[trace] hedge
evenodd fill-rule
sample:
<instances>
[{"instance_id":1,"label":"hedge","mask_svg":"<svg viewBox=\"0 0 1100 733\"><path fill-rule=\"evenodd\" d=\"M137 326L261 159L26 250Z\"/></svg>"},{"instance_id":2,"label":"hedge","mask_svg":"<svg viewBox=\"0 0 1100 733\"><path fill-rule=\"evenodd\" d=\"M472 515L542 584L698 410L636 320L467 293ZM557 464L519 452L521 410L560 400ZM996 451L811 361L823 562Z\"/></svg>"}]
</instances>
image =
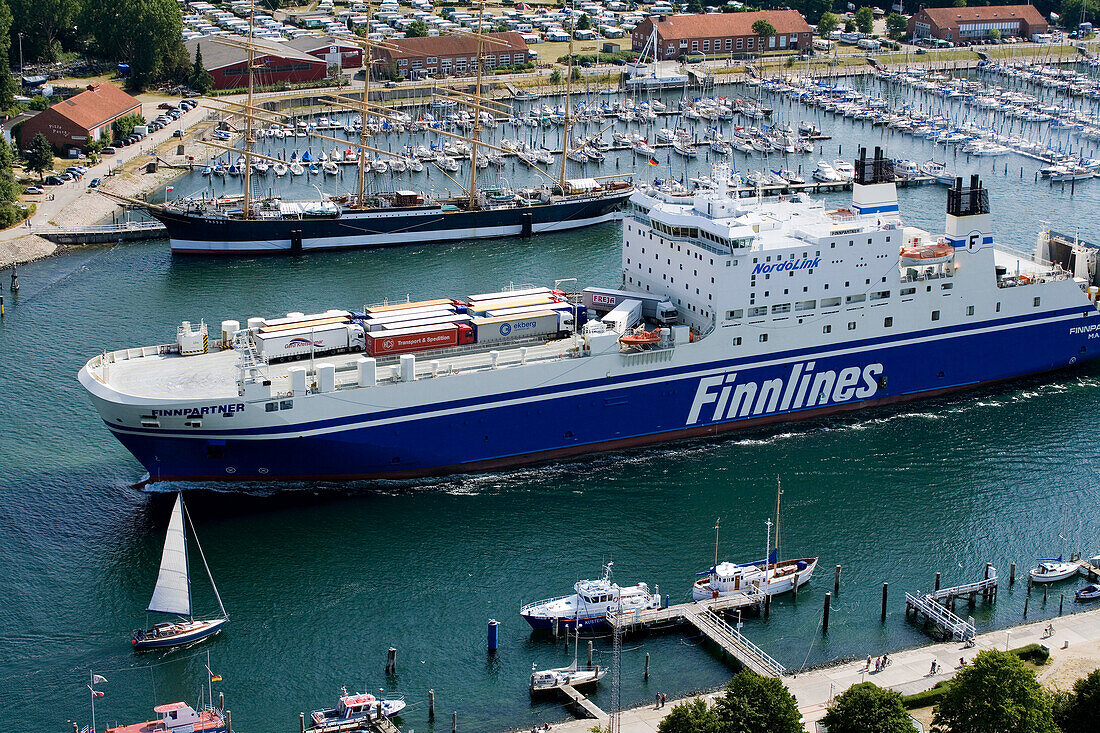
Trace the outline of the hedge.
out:
<instances>
[{"instance_id":1,"label":"hedge","mask_svg":"<svg viewBox=\"0 0 1100 733\"><path fill-rule=\"evenodd\" d=\"M927 707L935 705L947 690L947 679L937 683L932 689L908 695L902 696L902 702L905 709L914 709Z\"/></svg>"},{"instance_id":2,"label":"hedge","mask_svg":"<svg viewBox=\"0 0 1100 733\"><path fill-rule=\"evenodd\" d=\"M1048 648L1043 645L1036 643L1032 643L1016 649L1011 650L1011 653L1019 657L1021 660L1031 662L1039 666L1043 665L1049 660L1050 652Z\"/></svg>"}]
</instances>

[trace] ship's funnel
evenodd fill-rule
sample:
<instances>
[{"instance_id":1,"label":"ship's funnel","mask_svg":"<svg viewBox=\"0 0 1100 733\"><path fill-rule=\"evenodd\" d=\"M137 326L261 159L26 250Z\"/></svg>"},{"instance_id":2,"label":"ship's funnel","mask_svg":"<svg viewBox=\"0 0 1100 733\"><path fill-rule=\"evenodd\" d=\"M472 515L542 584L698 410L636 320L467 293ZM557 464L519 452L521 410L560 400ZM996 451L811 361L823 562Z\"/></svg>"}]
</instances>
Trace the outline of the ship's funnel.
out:
<instances>
[{"instance_id":1,"label":"ship's funnel","mask_svg":"<svg viewBox=\"0 0 1100 733\"><path fill-rule=\"evenodd\" d=\"M982 186L978 175L972 175L968 186L964 186L963 178L959 177L955 179L955 184L948 190L945 232L948 242L957 248L962 247L973 251L993 243L991 219L987 192Z\"/></svg>"},{"instance_id":2,"label":"ship's funnel","mask_svg":"<svg viewBox=\"0 0 1100 733\"><path fill-rule=\"evenodd\" d=\"M887 159L881 148L875 147L873 158L868 159L866 148L861 147L859 156L854 165L852 209L858 214L883 214L896 216L899 211L893 163Z\"/></svg>"}]
</instances>

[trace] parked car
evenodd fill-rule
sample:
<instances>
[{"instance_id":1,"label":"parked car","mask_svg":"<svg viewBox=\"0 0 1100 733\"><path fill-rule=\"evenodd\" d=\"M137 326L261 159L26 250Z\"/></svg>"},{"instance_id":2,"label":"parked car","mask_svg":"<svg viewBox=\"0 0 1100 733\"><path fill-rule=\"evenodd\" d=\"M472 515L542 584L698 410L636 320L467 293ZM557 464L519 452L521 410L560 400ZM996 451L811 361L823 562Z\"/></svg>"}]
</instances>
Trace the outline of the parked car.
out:
<instances>
[{"instance_id":1,"label":"parked car","mask_svg":"<svg viewBox=\"0 0 1100 733\"><path fill-rule=\"evenodd\" d=\"M61 178L55 175L45 176L44 185L49 186L58 186L63 184L64 182Z\"/></svg>"},{"instance_id":2,"label":"parked car","mask_svg":"<svg viewBox=\"0 0 1100 733\"><path fill-rule=\"evenodd\" d=\"M175 137L182 138L183 136L183 130L181 129L176 129L175 131L174 129L172 136Z\"/></svg>"},{"instance_id":3,"label":"parked car","mask_svg":"<svg viewBox=\"0 0 1100 733\"><path fill-rule=\"evenodd\" d=\"M116 153L117 151L116 147L112 146L107 146L101 151L103 155L111 155Z\"/></svg>"},{"instance_id":4,"label":"parked car","mask_svg":"<svg viewBox=\"0 0 1100 733\"><path fill-rule=\"evenodd\" d=\"M66 182L75 180L77 178L74 174L67 172L60 174L61 180Z\"/></svg>"},{"instance_id":5,"label":"parked car","mask_svg":"<svg viewBox=\"0 0 1100 733\"><path fill-rule=\"evenodd\" d=\"M172 109L174 105L169 102L164 102L158 105L158 109L167 110Z\"/></svg>"},{"instance_id":6,"label":"parked car","mask_svg":"<svg viewBox=\"0 0 1100 733\"><path fill-rule=\"evenodd\" d=\"M44 188L40 186L34 185L35 186L30 186L25 189L24 193L30 195L37 195L44 194L45 192Z\"/></svg>"},{"instance_id":7,"label":"parked car","mask_svg":"<svg viewBox=\"0 0 1100 733\"><path fill-rule=\"evenodd\" d=\"M89 188L98 188L101 182L101 179L97 177L92 179L89 183Z\"/></svg>"}]
</instances>

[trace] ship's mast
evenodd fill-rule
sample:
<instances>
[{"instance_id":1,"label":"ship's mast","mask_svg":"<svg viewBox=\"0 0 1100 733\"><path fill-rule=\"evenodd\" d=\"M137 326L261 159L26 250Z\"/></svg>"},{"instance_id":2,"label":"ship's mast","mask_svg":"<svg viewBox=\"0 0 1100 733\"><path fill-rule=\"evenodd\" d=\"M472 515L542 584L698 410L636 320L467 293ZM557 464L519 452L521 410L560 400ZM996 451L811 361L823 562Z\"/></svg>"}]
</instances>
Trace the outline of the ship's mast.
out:
<instances>
[{"instance_id":1,"label":"ship's mast","mask_svg":"<svg viewBox=\"0 0 1100 733\"><path fill-rule=\"evenodd\" d=\"M251 149L253 132L252 119L254 83L254 69L255 57L254 34L255 0L251 1L249 8L249 31L247 49L248 78L247 107L248 111L245 115L245 158L243 210L245 219L249 218L251 207L251 189L250 182L252 173L251 162Z\"/></svg>"},{"instance_id":2,"label":"ship's mast","mask_svg":"<svg viewBox=\"0 0 1100 733\"><path fill-rule=\"evenodd\" d=\"M565 191L566 170L569 150L568 144L571 128L571 80L573 68L573 55L574 51L573 38L575 32L576 16L574 15L570 30L570 36L568 54L568 62L566 79L565 108L562 149L561 154L562 160L559 184L563 196Z\"/></svg>"},{"instance_id":3,"label":"ship's mast","mask_svg":"<svg viewBox=\"0 0 1100 733\"><path fill-rule=\"evenodd\" d=\"M479 12L477 31L477 57L478 61L475 92L474 123L471 140L470 178L468 210L474 210L477 205L477 190L476 186L477 162L481 115L482 72L484 61L482 55L483 40L482 33L482 28L485 5L481 4Z\"/></svg>"},{"instance_id":4,"label":"ship's mast","mask_svg":"<svg viewBox=\"0 0 1100 733\"><path fill-rule=\"evenodd\" d=\"M364 47L365 60L363 91L361 111L360 147L358 151L358 173L356 207L364 207L365 184L366 152L365 147L368 133L367 124L368 100L370 89L370 79L373 63L372 45L368 37ZM367 16L372 18L372 0L367 0ZM368 23L368 36L371 28Z\"/></svg>"}]
</instances>

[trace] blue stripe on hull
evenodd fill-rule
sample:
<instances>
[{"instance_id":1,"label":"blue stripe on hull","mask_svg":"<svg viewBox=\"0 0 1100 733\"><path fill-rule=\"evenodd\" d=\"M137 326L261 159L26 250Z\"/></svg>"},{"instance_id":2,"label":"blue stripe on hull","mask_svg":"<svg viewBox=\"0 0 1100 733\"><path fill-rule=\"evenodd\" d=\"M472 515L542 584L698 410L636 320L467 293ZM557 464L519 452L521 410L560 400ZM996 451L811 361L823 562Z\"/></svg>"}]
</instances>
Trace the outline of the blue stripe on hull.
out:
<instances>
[{"instance_id":1,"label":"blue stripe on hull","mask_svg":"<svg viewBox=\"0 0 1100 733\"><path fill-rule=\"evenodd\" d=\"M706 406L695 424L686 422L700 382L699 376L678 377L671 373L663 384L610 384L603 393L531 399L520 405L493 406L487 402L460 414L415 417L382 426L353 427L308 437L208 441L203 438L170 438L119 430L113 432L147 469L151 480L296 480L410 477L506 467L552 458L689 437L707 436L746 427L805 418L940 394L1065 367L1100 355L1100 348L1087 346L1088 334L1071 334L1072 321L1067 320L910 344L880 347L848 355L802 354L798 360L815 361L814 372L883 364L882 377L874 393L864 398L714 421ZM790 363L773 367L736 367L738 382L789 378ZM519 429L532 424L543 426L540 430Z\"/></svg>"},{"instance_id":2,"label":"blue stripe on hull","mask_svg":"<svg viewBox=\"0 0 1100 733\"><path fill-rule=\"evenodd\" d=\"M523 616L534 630L552 630L554 619L543 617L535 617ZM601 616L580 619L580 625L582 629L587 628L591 628L606 625L606 618ZM571 617L557 619L559 630L568 629L575 629L577 620Z\"/></svg>"}]
</instances>

